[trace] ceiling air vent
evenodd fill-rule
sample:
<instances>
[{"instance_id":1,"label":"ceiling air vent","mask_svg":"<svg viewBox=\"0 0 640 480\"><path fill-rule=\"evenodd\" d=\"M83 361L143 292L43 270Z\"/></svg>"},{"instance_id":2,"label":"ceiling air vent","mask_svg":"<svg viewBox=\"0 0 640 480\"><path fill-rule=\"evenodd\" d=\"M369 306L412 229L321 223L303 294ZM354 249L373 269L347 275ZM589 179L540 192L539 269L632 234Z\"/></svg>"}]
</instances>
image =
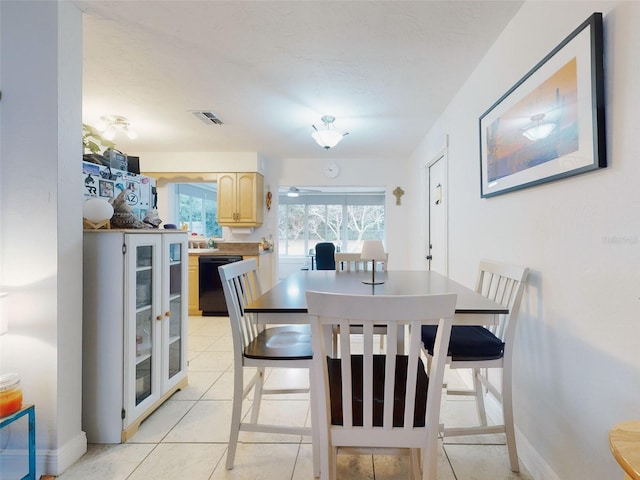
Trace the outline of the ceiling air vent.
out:
<instances>
[{"instance_id":1,"label":"ceiling air vent","mask_svg":"<svg viewBox=\"0 0 640 480\"><path fill-rule=\"evenodd\" d=\"M191 112L194 116L202 121L207 124L223 125L223 122L213 113L209 111L195 111Z\"/></svg>"}]
</instances>

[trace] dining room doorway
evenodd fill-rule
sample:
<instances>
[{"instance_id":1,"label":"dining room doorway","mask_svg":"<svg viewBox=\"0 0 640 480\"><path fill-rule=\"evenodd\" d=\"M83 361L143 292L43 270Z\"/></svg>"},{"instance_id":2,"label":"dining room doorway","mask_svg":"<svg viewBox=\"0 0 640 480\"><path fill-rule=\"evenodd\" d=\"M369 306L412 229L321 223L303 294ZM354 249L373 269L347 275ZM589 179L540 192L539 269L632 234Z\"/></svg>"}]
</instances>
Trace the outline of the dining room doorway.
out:
<instances>
[{"instance_id":1,"label":"dining room doorway","mask_svg":"<svg viewBox=\"0 0 640 480\"><path fill-rule=\"evenodd\" d=\"M448 275L448 230L447 165L447 145L428 162L425 169L426 173L425 187L427 202L427 234L426 253L427 269L435 271L444 275Z\"/></svg>"}]
</instances>

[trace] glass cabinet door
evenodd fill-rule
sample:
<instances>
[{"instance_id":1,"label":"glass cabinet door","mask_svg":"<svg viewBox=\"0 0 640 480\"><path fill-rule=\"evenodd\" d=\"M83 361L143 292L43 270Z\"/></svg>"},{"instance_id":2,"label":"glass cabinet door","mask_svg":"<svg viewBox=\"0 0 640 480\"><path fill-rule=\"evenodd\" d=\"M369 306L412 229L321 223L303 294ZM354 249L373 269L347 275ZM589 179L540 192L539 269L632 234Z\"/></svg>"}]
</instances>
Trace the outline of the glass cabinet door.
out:
<instances>
[{"instance_id":1,"label":"glass cabinet door","mask_svg":"<svg viewBox=\"0 0 640 480\"><path fill-rule=\"evenodd\" d=\"M186 366L184 363L186 358L184 333L186 329L185 318L186 305L184 303L186 291L186 267L187 255L185 242L180 239L171 240L174 235L167 235L165 253L168 257L168 292L166 292L168 301L165 323L166 334L165 340L168 347L165 355L167 368L164 369L165 380L172 384L171 379L177 374L185 370Z\"/></svg>"},{"instance_id":2,"label":"glass cabinet door","mask_svg":"<svg viewBox=\"0 0 640 480\"><path fill-rule=\"evenodd\" d=\"M153 245L141 245L136 247L135 301L136 309L136 322L135 393L135 406L139 404L151 395L153 386L153 370L154 366L152 360L154 337L153 297L154 287L154 266Z\"/></svg>"},{"instance_id":3,"label":"glass cabinet door","mask_svg":"<svg viewBox=\"0 0 640 480\"><path fill-rule=\"evenodd\" d=\"M162 319L162 239L160 235L148 234L126 234L125 239L125 261L126 265L125 284L125 311L126 325L124 342L125 376L124 405L125 415L123 422L125 429L160 398L162 385L161 369Z\"/></svg>"}]
</instances>

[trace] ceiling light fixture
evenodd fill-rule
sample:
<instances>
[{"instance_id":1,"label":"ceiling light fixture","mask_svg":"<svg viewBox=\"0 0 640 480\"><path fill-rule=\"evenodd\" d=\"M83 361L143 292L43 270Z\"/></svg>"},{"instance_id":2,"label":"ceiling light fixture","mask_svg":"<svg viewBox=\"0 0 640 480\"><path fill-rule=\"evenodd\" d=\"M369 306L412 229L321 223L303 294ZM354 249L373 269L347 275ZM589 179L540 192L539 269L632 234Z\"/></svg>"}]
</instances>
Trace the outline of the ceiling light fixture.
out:
<instances>
[{"instance_id":1,"label":"ceiling light fixture","mask_svg":"<svg viewBox=\"0 0 640 480\"><path fill-rule=\"evenodd\" d=\"M550 122L541 123L546 114L542 113L531 116L531 120L534 124L523 130L523 135L528 139L532 141L537 141L548 137L555 128L557 124Z\"/></svg>"},{"instance_id":2,"label":"ceiling light fixture","mask_svg":"<svg viewBox=\"0 0 640 480\"><path fill-rule=\"evenodd\" d=\"M333 125L335 118L334 116L326 115L321 118L323 125L319 127L312 125L314 131L312 134L312 138L322 147L326 149L330 149L339 143L344 136L348 135L348 132L344 133L337 131Z\"/></svg>"},{"instance_id":3,"label":"ceiling light fixture","mask_svg":"<svg viewBox=\"0 0 640 480\"><path fill-rule=\"evenodd\" d=\"M107 115L101 117L96 127L106 139L110 141L114 139L118 130L122 130L126 134L129 139L133 140L137 138L137 133L131 129L130 122L124 117L117 115Z\"/></svg>"}]
</instances>

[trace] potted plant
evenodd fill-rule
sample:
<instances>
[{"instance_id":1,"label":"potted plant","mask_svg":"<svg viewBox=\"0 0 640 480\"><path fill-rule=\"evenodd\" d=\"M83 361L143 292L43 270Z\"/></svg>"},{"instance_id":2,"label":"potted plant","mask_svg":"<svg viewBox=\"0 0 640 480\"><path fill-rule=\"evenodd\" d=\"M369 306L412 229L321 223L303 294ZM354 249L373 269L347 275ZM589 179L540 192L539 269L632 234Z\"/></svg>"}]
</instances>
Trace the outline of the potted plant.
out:
<instances>
[{"instance_id":1,"label":"potted plant","mask_svg":"<svg viewBox=\"0 0 640 480\"><path fill-rule=\"evenodd\" d=\"M113 142L104 138L97 129L87 124L83 124L83 134L82 138L83 148L83 160L105 166L109 166L110 162L109 159L102 154L107 150L114 149L115 145Z\"/></svg>"}]
</instances>

